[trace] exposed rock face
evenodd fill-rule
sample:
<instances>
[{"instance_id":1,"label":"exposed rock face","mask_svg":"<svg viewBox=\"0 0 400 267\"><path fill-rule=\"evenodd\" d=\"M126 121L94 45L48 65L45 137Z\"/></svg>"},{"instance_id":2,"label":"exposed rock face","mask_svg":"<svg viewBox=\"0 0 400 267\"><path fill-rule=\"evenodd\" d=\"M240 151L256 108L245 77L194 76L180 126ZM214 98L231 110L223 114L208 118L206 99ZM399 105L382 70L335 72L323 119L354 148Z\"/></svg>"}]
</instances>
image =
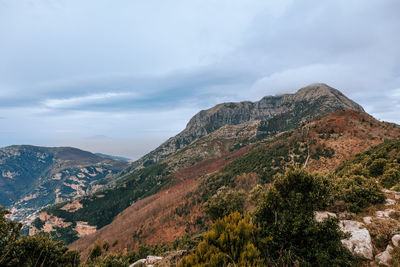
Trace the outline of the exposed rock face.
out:
<instances>
[{"instance_id":1,"label":"exposed rock face","mask_svg":"<svg viewBox=\"0 0 400 267\"><path fill-rule=\"evenodd\" d=\"M217 130L225 125L237 125L245 122L258 120L263 122L259 128L260 134L268 134L272 135L295 127L300 124L310 119L336 110L349 109L364 111L362 107L345 96L339 91L325 84L316 83L301 89L294 94L287 94L276 96L267 96L256 102L222 103L210 109L201 111L194 116L189 122L184 130L176 136L169 139L155 150L133 163L132 169L140 168L166 158L177 150L186 146L195 140L212 132Z\"/></svg>"},{"instance_id":2,"label":"exposed rock face","mask_svg":"<svg viewBox=\"0 0 400 267\"><path fill-rule=\"evenodd\" d=\"M370 235L364 224L356 221L346 220L341 220L340 223L340 227L343 232L352 234L349 238L342 240L343 245L349 249L354 255L362 258L372 260L373 258L373 248Z\"/></svg>"}]
</instances>

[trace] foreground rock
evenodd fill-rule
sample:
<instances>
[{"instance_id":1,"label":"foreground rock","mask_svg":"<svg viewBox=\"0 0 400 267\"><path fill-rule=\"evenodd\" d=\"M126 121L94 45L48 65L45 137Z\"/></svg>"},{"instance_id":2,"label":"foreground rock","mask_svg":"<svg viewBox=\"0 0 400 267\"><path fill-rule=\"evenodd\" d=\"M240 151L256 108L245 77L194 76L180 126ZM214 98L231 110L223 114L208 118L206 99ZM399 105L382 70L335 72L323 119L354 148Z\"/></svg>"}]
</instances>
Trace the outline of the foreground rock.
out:
<instances>
[{"instance_id":1,"label":"foreground rock","mask_svg":"<svg viewBox=\"0 0 400 267\"><path fill-rule=\"evenodd\" d=\"M382 252L375 256L375 259L378 264L382 265L389 266L389 263L392 258L391 254L393 250L393 247L389 245L388 245L385 251Z\"/></svg>"},{"instance_id":2,"label":"foreground rock","mask_svg":"<svg viewBox=\"0 0 400 267\"><path fill-rule=\"evenodd\" d=\"M349 238L342 240L342 244L351 251L353 255L362 258L370 260L374 259L373 258L373 248L370 235L364 224L360 222L348 220L342 220L339 225L342 231L346 233L350 233L352 235Z\"/></svg>"},{"instance_id":3,"label":"foreground rock","mask_svg":"<svg viewBox=\"0 0 400 267\"><path fill-rule=\"evenodd\" d=\"M400 234L397 234L392 237L392 242L395 247L397 247L399 244L400 238Z\"/></svg>"},{"instance_id":4,"label":"foreground rock","mask_svg":"<svg viewBox=\"0 0 400 267\"><path fill-rule=\"evenodd\" d=\"M318 211L314 213L315 219L317 222L321 222L329 217L335 217L336 219L337 215L336 214L331 212L325 211Z\"/></svg>"},{"instance_id":5,"label":"foreground rock","mask_svg":"<svg viewBox=\"0 0 400 267\"><path fill-rule=\"evenodd\" d=\"M129 267L142 266L151 267L155 265L155 264L163 259L163 257L155 256L148 255L146 259L141 259L130 265Z\"/></svg>"}]
</instances>

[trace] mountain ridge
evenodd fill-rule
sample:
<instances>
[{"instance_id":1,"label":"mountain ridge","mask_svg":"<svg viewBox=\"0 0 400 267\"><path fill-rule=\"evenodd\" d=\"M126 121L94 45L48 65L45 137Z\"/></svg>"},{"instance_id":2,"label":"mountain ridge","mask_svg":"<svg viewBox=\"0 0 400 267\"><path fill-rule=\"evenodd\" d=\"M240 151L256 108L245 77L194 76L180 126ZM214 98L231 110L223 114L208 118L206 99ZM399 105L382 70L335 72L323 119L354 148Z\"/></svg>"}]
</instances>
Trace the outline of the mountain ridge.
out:
<instances>
[{"instance_id":1,"label":"mountain ridge","mask_svg":"<svg viewBox=\"0 0 400 267\"><path fill-rule=\"evenodd\" d=\"M272 137L267 138L228 153L198 162L192 165L184 167L174 173L174 183L155 194L141 199L120 213L111 223L95 232L76 241L70 245L71 248L81 250L85 256L88 252L89 244L94 244L98 240L106 240L110 243L120 240L118 244L112 251L120 251L129 246L139 246L138 240L146 244L159 244L163 242L172 242L175 238L188 233L196 233L196 227L204 223L204 216L201 210L201 200L206 195L212 195L222 186L230 186L236 190L250 188L259 182L270 182L274 174L282 172L287 165L294 164L304 165L309 149L310 157L306 169L312 171L324 171L337 168L343 161L367 150L372 146L380 144L386 139L400 138L400 129L398 125L378 121L368 114L358 111L348 110L330 113L297 128Z\"/></svg>"},{"instance_id":2,"label":"mountain ridge","mask_svg":"<svg viewBox=\"0 0 400 267\"><path fill-rule=\"evenodd\" d=\"M133 163L127 173L161 161L178 150L185 147L194 141L220 128L225 125L237 125L244 122L255 120L267 121L266 124L276 123L276 117L290 127L284 127L283 131L294 127L318 115L323 115L339 109L351 109L365 112L361 106L348 98L339 91L323 83L315 83L299 89L295 94L285 94L277 96L265 96L261 100L254 102L246 101L221 103L209 109L200 111L189 120L184 130L179 133L175 136L170 138L155 149ZM276 134L276 131L270 131L265 134ZM309 106L313 108L304 108L304 106ZM290 114L298 111L299 114Z\"/></svg>"},{"instance_id":3,"label":"mountain ridge","mask_svg":"<svg viewBox=\"0 0 400 267\"><path fill-rule=\"evenodd\" d=\"M235 117L231 111L221 117L228 120L221 120L205 135L199 134L189 143L177 148L175 141L179 143L180 137L186 134L185 130L165 142L159 147L132 164L119 175L113 178L104 190L98 193L102 196L92 195L79 200L84 206L75 212L67 212L61 208L66 205L70 205L70 202L60 203L61 206L45 208L45 212L50 216L64 219L72 224L78 221L84 221L98 230L112 222L119 213L137 201L155 194L164 188L186 179L184 175L174 175L184 168L189 168L203 162L211 161L205 165L212 164L215 159L222 158L227 155L242 148L249 148L254 143L295 128L332 111L354 110L362 114L366 114L362 107L346 97L339 91L324 84L314 84L301 89L295 94L291 94L275 97L264 97L261 101L265 102L262 106L269 106L265 103L275 103L270 109L261 109L261 116L258 107L252 116ZM238 105L240 114L248 112L250 105L259 105L247 101L239 103L224 103L210 109L211 113L221 109L226 110L225 106L233 106L234 111ZM196 116L203 116L201 111L189 121L187 129L191 129L196 126ZM281 111L276 114L270 112L277 109ZM214 120L214 116L208 116L208 120ZM247 109L240 109L240 105L244 105ZM220 168L223 161L218 161ZM63 233L57 233L61 238ZM269 119L262 120L263 116Z\"/></svg>"}]
</instances>

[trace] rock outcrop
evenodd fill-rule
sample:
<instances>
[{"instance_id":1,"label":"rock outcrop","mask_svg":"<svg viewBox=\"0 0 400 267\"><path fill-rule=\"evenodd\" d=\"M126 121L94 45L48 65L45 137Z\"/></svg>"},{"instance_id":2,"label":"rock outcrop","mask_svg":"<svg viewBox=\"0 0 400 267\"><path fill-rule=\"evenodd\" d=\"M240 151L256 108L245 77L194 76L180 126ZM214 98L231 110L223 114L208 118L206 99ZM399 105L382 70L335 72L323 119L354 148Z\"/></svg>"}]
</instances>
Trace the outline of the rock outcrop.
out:
<instances>
[{"instance_id":1,"label":"rock outcrop","mask_svg":"<svg viewBox=\"0 0 400 267\"><path fill-rule=\"evenodd\" d=\"M389 266L389 262L392 258L391 254L393 250L393 247L389 245L386 248L386 250L380 253L375 256L375 261L380 265L382 265Z\"/></svg>"},{"instance_id":2,"label":"rock outcrop","mask_svg":"<svg viewBox=\"0 0 400 267\"><path fill-rule=\"evenodd\" d=\"M325 211L318 211L314 213L315 219L317 222L321 222L328 218L329 217L335 217L336 219L337 215L336 214L331 212Z\"/></svg>"},{"instance_id":3,"label":"rock outcrop","mask_svg":"<svg viewBox=\"0 0 400 267\"><path fill-rule=\"evenodd\" d=\"M364 224L356 221L346 220L342 220L340 223L340 227L343 232L352 234L349 238L342 240L343 245L349 249L355 256L370 260L374 259L373 258L373 248L370 235Z\"/></svg>"}]
</instances>

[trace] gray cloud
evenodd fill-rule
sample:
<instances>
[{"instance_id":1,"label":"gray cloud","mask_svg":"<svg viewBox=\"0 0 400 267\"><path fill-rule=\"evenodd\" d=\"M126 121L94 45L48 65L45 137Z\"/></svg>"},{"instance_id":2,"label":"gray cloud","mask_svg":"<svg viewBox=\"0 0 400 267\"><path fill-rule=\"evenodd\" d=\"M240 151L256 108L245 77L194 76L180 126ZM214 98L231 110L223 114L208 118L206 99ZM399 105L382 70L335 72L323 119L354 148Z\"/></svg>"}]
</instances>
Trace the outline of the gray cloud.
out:
<instances>
[{"instance_id":1,"label":"gray cloud","mask_svg":"<svg viewBox=\"0 0 400 267\"><path fill-rule=\"evenodd\" d=\"M324 82L339 89L364 106L366 110L382 120L400 122L398 111L400 104L400 52L398 48L400 21L400 2L396 0L306 1L196 1L102 1L28 0L14 1L0 0L0 112L3 127L0 146L15 143L28 143L44 145L75 145L94 151L112 153L135 158L153 148L163 140L183 129L188 119L198 111L226 101L256 100L266 95L292 92L310 83ZM110 137L106 140L95 138L89 142L86 136ZM121 144L130 143L128 151Z\"/></svg>"}]
</instances>

